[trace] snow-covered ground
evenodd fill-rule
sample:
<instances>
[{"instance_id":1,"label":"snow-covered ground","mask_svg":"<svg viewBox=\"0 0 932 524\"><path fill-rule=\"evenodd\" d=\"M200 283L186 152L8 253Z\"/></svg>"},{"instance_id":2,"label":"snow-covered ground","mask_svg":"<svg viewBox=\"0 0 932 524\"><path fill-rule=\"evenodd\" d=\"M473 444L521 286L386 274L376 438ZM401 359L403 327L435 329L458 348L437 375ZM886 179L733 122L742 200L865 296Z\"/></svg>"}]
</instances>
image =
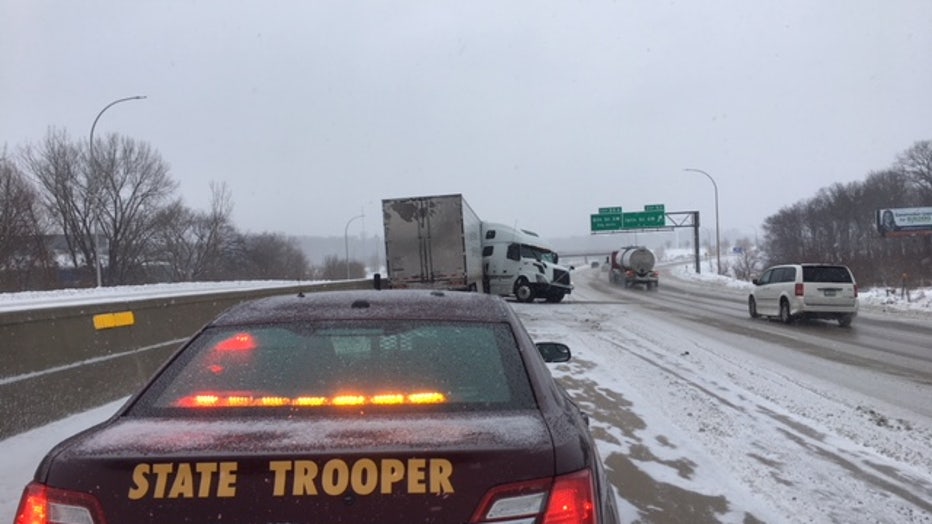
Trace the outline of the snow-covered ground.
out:
<instances>
[{"instance_id":1,"label":"snow-covered ground","mask_svg":"<svg viewBox=\"0 0 932 524\"><path fill-rule=\"evenodd\" d=\"M514 304L535 339L563 341L575 349L573 361L551 369L589 414L604 459L619 490L619 503L626 518L646 522L691 522L932 523L932 422L928 417L853 391L836 383L820 380L805 371L782 366L762 355L796 353L765 339L722 333L717 325L689 329L650 309L607 303L596 295L580 296L580 305L571 310ZM898 378L880 377L846 365L799 353L795 358L833 373L889 384L899 383ZM930 394L929 386L915 386L915 395ZM777 326L793 338L797 331Z\"/></svg>"},{"instance_id":2,"label":"snow-covered ground","mask_svg":"<svg viewBox=\"0 0 932 524\"><path fill-rule=\"evenodd\" d=\"M62 306L104 303L125 300L136 300L171 296L180 294L189 295L215 293L219 291L241 291L292 286L315 283L306 281L269 281L258 280L254 281L197 282L90 288L76 288L59 290L10 293L0 293L0 313L28 309L37 309Z\"/></svg>"},{"instance_id":3,"label":"snow-covered ground","mask_svg":"<svg viewBox=\"0 0 932 524\"><path fill-rule=\"evenodd\" d=\"M749 352L717 341L710 332L672 325L669 321L622 305L610 312L600 303L569 302L556 307L513 304L536 340L562 340L574 348L574 361L551 368L592 418L592 425L608 470L626 485L618 503L626 520L697 522L932 522L932 512L927 511L932 487L932 425L887 405L881 425L872 404L784 369L777 370ZM121 403L115 402L0 441L0 521L12 518L22 489L49 448L62 439L110 416ZM932 289L911 290L911 301L883 290L861 290L862 307L875 311L908 311L911 315L932 316ZM710 274L695 275L686 264L673 264L667 269L673 275L700 285L746 288L751 284ZM55 304L56 292L37 294L0 294L0 311ZM134 294L185 292L186 285L159 285L133 290ZM81 292L96 300L130 291L106 288ZM687 502L682 514L663 509L671 498ZM71 292L68 303L80 301Z\"/></svg>"},{"instance_id":4,"label":"snow-covered ground","mask_svg":"<svg viewBox=\"0 0 932 524\"><path fill-rule=\"evenodd\" d=\"M315 284L310 281L260 280L253 281L203 282L74 289L11 293L0 293L0 312L68 305L103 303L116 300L128 300L163 297L178 294L212 293L221 290L231 291L293 286L303 284ZM860 290L860 306L876 311L892 311L926 313L932 316L932 287L910 289L908 295L904 295L900 289L874 288ZM702 273L696 275L689 253L682 250L667 250L668 259L662 262L674 277L714 286L744 290L753 287L750 282L716 274L710 270L707 262L703 262ZM724 257L725 265L731 265L728 257Z\"/></svg>"},{"instance_id":5,"label":"snow-covered ground","mask_svg":"<svg viewBox=\"0 0 932 524\"><path fill-rule=\"evenodd\" d=\"M868 288L859 290L859 297L860 307L867 311L880 312L884 311L893 312L911 312L919 315L926 314L932 316L932 287L908 288L908 293L904 293L902 289L880 288ZM703 268L704 273L696 274L692 262L676 263L666 262L669 266L670 274L676 278L741 290L749 290L754 287L752 283L727 276L721 276L707 270L707 266Z\"/></svg>"}]
</instances>

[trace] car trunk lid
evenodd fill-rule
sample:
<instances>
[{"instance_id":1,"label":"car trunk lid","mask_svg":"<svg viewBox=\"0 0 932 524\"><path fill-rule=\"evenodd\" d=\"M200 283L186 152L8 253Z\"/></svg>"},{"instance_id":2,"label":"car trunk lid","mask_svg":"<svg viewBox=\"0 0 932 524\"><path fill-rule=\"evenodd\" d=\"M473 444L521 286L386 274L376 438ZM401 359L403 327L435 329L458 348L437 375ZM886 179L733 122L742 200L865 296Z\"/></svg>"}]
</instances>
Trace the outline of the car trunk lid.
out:
<instances>
[{"instance_id":1,"label":"car trunk lid","mask_svg":"<svg viewBox=\"0 0 932 524\"><path fill-rule=\"evenodd\" d=\"M466 522L486 492L497 484L554 475L553 448L546 425L535 410L492 414L434 414L419 416L370 416L329 418L208 420L178 419L124 419L78 438L54 458L46 479L49 486L89 493L98 499L109 522L168 522L279 523L340 522L355 523Z\"/></svg>"}]
</instances>

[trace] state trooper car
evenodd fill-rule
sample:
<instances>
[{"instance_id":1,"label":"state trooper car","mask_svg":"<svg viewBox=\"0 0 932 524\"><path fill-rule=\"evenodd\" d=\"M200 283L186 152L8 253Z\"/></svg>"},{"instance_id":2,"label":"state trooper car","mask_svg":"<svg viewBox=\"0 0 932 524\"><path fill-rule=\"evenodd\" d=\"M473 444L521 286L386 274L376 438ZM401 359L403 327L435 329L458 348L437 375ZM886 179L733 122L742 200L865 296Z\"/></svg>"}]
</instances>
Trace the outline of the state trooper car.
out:
<instances>
[{"instance_id":1,"label":"state trooper car","mask_svg":"<svg viewBox=\"0 0 932 524\"><path fill-rule=\"evenodd\" d=\"M323 292L257 300L233 307L200 330L109 420L60 443L44 458L22 496L16 523L104 524L125 523L399 523L613 524L618 520L613 488L607 483L586 417L556 383L544 363L569 360L570 348L558 343L533 343L510 306L499 297L473 293L404 290Z\"/></svg>"}]
</instances>

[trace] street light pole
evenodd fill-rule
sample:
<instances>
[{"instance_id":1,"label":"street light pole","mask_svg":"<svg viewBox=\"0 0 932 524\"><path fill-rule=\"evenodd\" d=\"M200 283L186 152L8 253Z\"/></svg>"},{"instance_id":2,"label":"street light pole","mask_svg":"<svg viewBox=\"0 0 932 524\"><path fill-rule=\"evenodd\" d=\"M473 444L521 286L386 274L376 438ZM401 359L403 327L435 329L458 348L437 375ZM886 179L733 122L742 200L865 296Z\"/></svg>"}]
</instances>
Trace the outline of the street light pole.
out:
<instances>
[{"instance_id":1,"label":"street light pole","mask_svg":"<svg viewBox=\"0 0 932 524\"><path fill-rule=\"evenodd\" d=\"M714 190L715 202L716 235L716 249L717 269L717 273L721 274L720 243L719 209L718 189L715 181L711 175L699 169L691 168L686 168L684 171L696 172L704 175L712 182Z\"/></svg>"},{"instance_id":2,"label":"street light pole","mask_svg":"<svg viewBox=\"0 0 932 524\"><path fill-rule=\"evenodd\" d=\"M348 228L351 223L355 220L359 218L363 218L365 214L361 214L351 218L346 224L345 229L344 235L345 245L345 257L346 277L347 281L350 277L349 260L348 237Z\"/></svg>"},{"instance_id":3,"label":"street light pole","mask_svg":"<svg viewBox=\"0 0 932 524\"><path fill-rule=\"evenodd\" d=\"M89 166L91 178L95 183L94 196L96 211L96 229L94 245L94 253L96 268L96 280L98 288L102 287L100 252L100 243L99 238L100 234L101 212L100 188L95 176L96 166L94 154L94 131L98 121L106 110L115 104L127 101L145 99L146 96L139 95L115 100L107 105L99 112L94 120L90 130L89 143Z\"/></svg>"}]
</instances>

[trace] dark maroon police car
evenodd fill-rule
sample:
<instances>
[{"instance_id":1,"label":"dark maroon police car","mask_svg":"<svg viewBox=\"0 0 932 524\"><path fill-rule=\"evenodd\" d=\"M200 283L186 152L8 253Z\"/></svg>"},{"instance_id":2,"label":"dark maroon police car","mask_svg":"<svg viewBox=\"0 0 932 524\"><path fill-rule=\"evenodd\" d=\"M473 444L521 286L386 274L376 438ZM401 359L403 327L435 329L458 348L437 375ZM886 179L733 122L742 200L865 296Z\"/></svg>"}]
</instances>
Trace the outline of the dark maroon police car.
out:
<instances>
[{"instance_id":1,"label":"dark maroon police car","mask_svg":"<svg viewBox=\"0 0 932 524\"><path fill-rule=\"evenodd\" d=\"M500 298L476 293L392 290L332 292L271 298L241 304L218 317L188 341L114 417L59 444L45 457L23 495L16 522L73 524L168 523L328 524L401 523L614 524L617 520L614 493L604 478L601 462L584 416L554 380L544 362L569 360L569 349L560 343L534 344L509 305Z\"/></svg>"}]
</instances>

